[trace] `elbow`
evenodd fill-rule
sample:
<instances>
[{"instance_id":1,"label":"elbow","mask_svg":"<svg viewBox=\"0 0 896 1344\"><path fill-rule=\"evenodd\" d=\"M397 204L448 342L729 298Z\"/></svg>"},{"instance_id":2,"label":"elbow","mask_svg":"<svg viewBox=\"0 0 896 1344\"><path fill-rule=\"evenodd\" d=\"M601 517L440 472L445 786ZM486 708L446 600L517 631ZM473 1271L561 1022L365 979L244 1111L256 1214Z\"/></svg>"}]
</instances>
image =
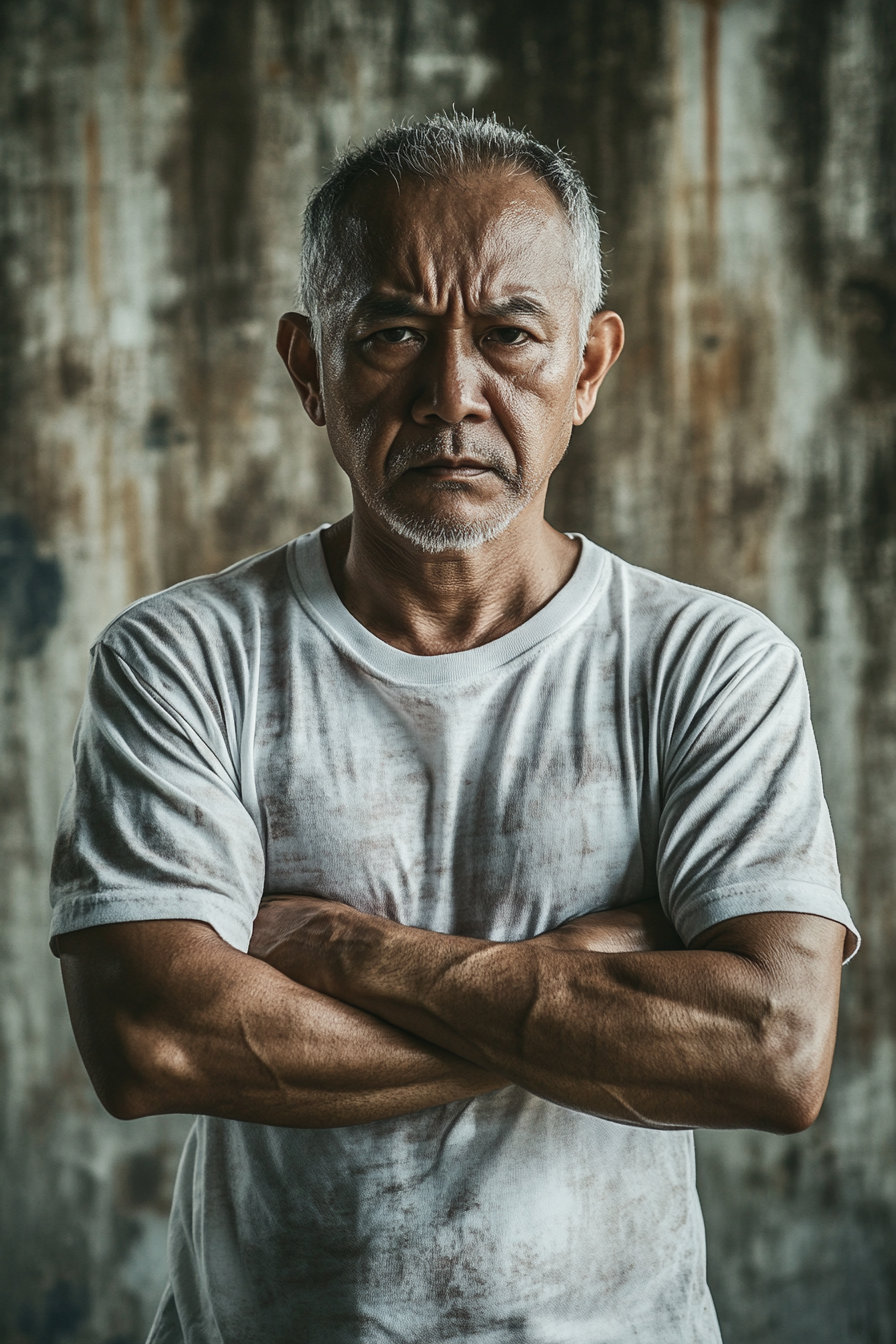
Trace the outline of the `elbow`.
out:
<instances>
[{"instance_id":1,"label":"elbow","mask_svg":"<svg viewBox=\"0 0 896 1344\"><path fill-rule=\"evenodd\" d=\"M96 1094L107 1113L117 1120L130 1121L162 1113L161 1108L152 1104L152 1099L143 1089L129 1085L118 1084L112 1087L99 1087L95 1085Z\"/></svg>"},{"instance_id":2,"label":"elbow","mask_svg":"<svg viewBox=\"0 0 896 1344\"><path fill-rule=\"evenodd\" d=\"M181 1050L154 1033L143 1030L135 1032L119 1032L113 1050L82 1052L87 1070L100 1103L109 1114L118 1120L129 1121L151 1116L195 1109L189 1091L189 1081L193 1074Z\"/></svg>"},{"instance_id":3,"label":"elbow","mask_svg":"<svg viewBox=\"0 0 896 1344\"><path fill-rule=\"evenodd\" d=\"M778 1088L775 1094L767 1100L762 1128L780 1135L794 1135L807 1130L818 1117L826 1090L827 1079L809 1078L785 1088Z\"/></svg>"},{"instance_id":4,"label":"elbow","mask_svg":"<svg viewBox=\"0 0 896 1344\"><path fill-rule=\"evenodd\" d=\"M166 1113L176 1108L166 1104L162 1091L144 1078L131 1074L100 1077L93 1076L92 1080L98 1099L107 1113L117 1120L130 1121Z\"/></svg>"},{"instance_id":5,"label":"elbow","mask_svg":"<svg viewBox=\"0 0 896 1344\"><path fill-rule=\"evenodd\" d=\"M833 1031L801 1014L785 1012L767 1035L761 1054L762 1085L760 1091L762 1116L759 1127L783 1135L797 1134L809 1128L819 1115L829 1081L833 1049Z\"/></svg>"},{"instance_id":6,"label":"elbow","mask_svg":"<svg viewBox=\"0 0 896 1344\"><path fill-rule=\"evenodd\" d=\"M75 1041L98 1099L108 1113L119 1120L132 1120L152 1115L200 1109L194 1104L205 1050L179 1014L166 1005L165 998L146 986L137 970L130 969L114 948L92 956L90 941L82 947L76 940L103 934L103 927L65 936L60 951L64 987Z\"/></svg>"}]
</instances>

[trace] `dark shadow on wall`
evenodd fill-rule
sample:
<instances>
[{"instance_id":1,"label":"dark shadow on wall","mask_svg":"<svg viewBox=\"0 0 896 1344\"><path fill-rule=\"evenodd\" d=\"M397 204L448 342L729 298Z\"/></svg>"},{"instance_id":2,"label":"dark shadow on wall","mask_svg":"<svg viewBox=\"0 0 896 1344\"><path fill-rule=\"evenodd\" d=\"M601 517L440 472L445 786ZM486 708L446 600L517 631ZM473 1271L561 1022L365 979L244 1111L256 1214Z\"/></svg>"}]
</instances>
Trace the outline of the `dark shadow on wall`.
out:
<instances>
[{"instance_id":1,"label":"dark shadow on wall","mask_svg":"<svg viewBox=\"0 0 896 1344\"><path fill-rule=\"evenodd\" d=\"M27 519L19 513L0 514L0 625L4 628L12 656L16 658L33 656L41 652L49 633L58 622L63 595L63 581L61 567L56 557L44 558L37 553L35 533Z\"/></svg>"}]
</instances>

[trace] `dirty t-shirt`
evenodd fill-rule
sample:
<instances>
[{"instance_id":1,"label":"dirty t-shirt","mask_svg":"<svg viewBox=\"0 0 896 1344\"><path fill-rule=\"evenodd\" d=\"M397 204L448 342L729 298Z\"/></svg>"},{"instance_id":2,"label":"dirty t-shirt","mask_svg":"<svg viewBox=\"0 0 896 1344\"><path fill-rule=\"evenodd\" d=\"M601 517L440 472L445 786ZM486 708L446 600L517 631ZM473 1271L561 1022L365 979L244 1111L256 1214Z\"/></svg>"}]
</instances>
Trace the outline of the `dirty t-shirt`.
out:
<instances>
[{"instance_id":1,"label":"dirty t-shirt","mask_svg":"<svg viewBox=\"0 0 896 1344\"><path fill-rule=\"evenodd\" d=\"M316 533L218 574L187 582L132 606L101 635L77 735L75 779L64 805L53 880L53 935L107 922L181 918L205 921L244 951L264 893L320 893L408 925L488 939L524 940L576 915L658 896L684 941L728 917L763 911L812 912L853 927L841 897L799 653L763 616L740 604L630 566L586 540L573 578L533 618L500 639L472 650L432 657L410 656L375 638L339 602ZM707 1286L691 1132L626 1127L510 1089L361 1127L305 1130L198 1117L184 1150L170 1224L170 1280L150 1337L154 1344L405 1344L518 1341L534 1344L706 1344L720 1337Z\"/></svg>"}]
</instances>

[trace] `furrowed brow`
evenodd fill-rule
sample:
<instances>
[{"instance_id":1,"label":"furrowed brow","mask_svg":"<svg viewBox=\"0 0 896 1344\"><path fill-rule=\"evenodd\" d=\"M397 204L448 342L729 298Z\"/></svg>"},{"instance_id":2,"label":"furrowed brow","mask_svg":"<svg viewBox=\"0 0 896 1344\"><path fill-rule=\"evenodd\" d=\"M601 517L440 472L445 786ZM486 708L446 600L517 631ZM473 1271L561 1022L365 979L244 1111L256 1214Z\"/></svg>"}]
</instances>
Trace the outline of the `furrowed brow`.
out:
<instances>
[{"instance_id":1,"label":"furrowed brow","mask_svg":"<svg viewBox=\"0 0 896 1344\"><path fill-rule=\"evenodd\" d=\"M363 322L407 318L426 315L427 309L413 294L398 295L369 295L360 302L356 310L356 318ZM545 321L549 316L549 311L545 303L534 297L521 294L493 300L486 300L476 306L476 315L501 319L530 317Z\"/></svg>"},{"instance_id":2,"label":"furrowed brow","mask_svg":"<svg viewBox=\"0 0 896 1344\"><path fill-rule=\"evenodd\" d=\"M543 320L549 316L549 311L546 305L535 297L524 295L511 295L506 298L482 302L477 308L477 313L482 316L499 318L532 317Z\"/></svg>"},{"instance_id":3,"label":"furrowed brow","mask_svg":"<svg viewBox=\"0 0 896 1344\"><path fill-rule=\"evenodd\" d=\"M356 317L364 322L419 316L424 312L423 306L411 295L371 295L362 300L356 310Z\"/></svg>"}]
</instances>

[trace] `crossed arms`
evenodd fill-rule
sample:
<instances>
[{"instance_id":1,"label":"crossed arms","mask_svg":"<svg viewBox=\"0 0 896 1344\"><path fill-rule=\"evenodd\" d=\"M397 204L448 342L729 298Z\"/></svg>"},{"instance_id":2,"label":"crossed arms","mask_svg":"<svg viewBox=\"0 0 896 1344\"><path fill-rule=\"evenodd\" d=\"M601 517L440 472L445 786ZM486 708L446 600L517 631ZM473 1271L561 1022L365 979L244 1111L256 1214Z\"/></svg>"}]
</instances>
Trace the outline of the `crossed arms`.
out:
<instances>
[{"instance_id":1,"label":"crossed arms","mask_svg":"<svg viewBox=\"0 0 896 1344\"><path fill-rule=\"evenodd\" d=\"M408 928L314 896L284 896L262 903L248 956L230 947L208 925L185 919L97 926L58 938L67 999L79 1047L102 1103L120 1119L170 1112L201 1113L268 1124L313 1127L353 1125L404 1114L516 1084L550 1101L615 1120L650 1126L749 1127L792 1133L812 1123L824 1098L833 1052L844 928L823 917L790 913L747 915L713 926L685 950L655 901L587 916L522 943L496 943Z\"/></svg>"}]
</instances>

